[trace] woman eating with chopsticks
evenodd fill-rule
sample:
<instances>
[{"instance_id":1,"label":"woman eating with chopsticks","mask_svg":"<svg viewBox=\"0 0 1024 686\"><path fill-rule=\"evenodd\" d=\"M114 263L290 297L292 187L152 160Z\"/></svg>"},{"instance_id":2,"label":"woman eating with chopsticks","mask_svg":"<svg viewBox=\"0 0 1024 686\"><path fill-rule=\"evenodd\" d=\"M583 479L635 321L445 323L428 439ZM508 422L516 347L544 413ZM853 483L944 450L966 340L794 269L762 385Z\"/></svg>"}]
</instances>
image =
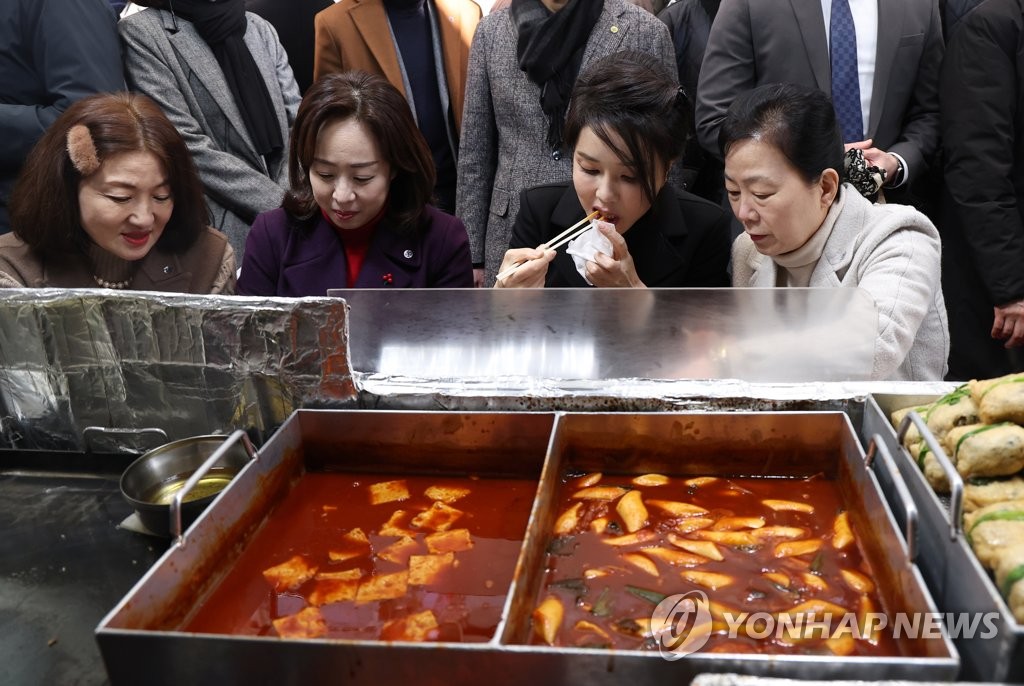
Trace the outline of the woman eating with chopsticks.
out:
<instances>
[{"instance_id":1,"label":"woman eating with chopsticks","mask_svg":"<svg viewBox=\"0 0 1024 686\"><path fill-rule=\"evenodd\" d=\"M669 169L684 149L687 120L686 97L662 64L646 54L620 51L591 64L578 79L566 117L564 139L573 149L572 183L546 184L523 191L519 211L495 287L728 287L729 219L723 209L692 194L677 191L666 184Z\"/></svg>"}]
</instances>

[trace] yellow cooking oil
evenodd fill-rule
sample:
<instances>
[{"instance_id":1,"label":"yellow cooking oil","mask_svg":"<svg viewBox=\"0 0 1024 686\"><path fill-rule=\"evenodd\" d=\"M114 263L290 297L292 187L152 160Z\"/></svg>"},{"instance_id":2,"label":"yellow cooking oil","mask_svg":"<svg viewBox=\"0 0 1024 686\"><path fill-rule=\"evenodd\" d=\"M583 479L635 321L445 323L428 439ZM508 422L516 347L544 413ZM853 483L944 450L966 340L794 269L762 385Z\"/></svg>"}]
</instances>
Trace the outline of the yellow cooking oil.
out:
<instances>
[{"instance_id":1,"label":"yellow cooking oil","mask_svg":"<svg viewBox=\"0 0 1024 686\"><path fill-rule=\"evenodd\" d=\"M183 502L189 502L212 496L223 490L237 473L221 468L213 468L197 482L186 495ZM151 491L146 494L145 501L159 505L170 505L174 497L182 488L193 473L185 473L173 476L158 485Z\"/></svg>"}]
</instances>

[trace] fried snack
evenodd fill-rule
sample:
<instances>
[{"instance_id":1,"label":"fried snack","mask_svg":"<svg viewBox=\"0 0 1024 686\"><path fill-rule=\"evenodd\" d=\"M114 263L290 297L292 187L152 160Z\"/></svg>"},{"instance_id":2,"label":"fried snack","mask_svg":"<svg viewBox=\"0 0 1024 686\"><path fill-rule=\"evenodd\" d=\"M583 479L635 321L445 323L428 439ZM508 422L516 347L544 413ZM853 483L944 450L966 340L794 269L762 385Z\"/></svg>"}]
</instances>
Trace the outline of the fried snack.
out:
<instances>
[{"instance_id":1,"label":"fried snack","mask_svg":"<svg viewBox=\"0 0 1024 686\"><path fill-rule=\"evenodd\" d=\"M388 521L383 524L378 532L379 536L415 537L416 533L407 528L401 526L401 521L405 518L408 513L404 510L399 509L394 511Z\"/></svg>"},{"instance_id":2,"label":"fried snack","mask_svg":"<svg viewBox=\"0 0 1024 686\"><path fill-rule=\"evenodd\" d=\"M709 517L691 517L676 522L673 528L676 532L685 534L704 529L713 525L715 520Z\"/></svg>"},{"instance_id":3,"label":"fried snack","mask_svg":"<svg viewBox=\"0 0 1024 686\"><path fill-rule=\"evenodd\" d=\"M814 512L813 506L807 503L789 500L769 499L765 499L761 503L774 511L793 511L811 514Z\"/></svg>"},{"instance_id":4,"label":"fried snack","mask_svg":"<svg viewBox=\"0 0 1024 686\"><path fill-rule=\"evenodd\" d=\"M333 549L328 551L328 555L331 562L337 563L364 556L369 555L370 551L370 545L369 538L361 528L354 528L340 538L346 543L342 549Z\"/></svg>"},{"instance_id":5,"label":"fried snack","mask_svg":"<svg viewBox=\"0 0 1024 686\"><path fill-rule=\"evenodd\" d=\"M671 532L667 534L667 541L677 547L694 554L713 560L720 561L724 559L722 552L714 542L710 541L696 541L684 538Z\"/></svg>"},{"instance_id":6,"label":"fried snack","mask_svg":"<svg viewBox=\"0 0 1024 686\"><path fill-rule=\"evenodd\" d=\"M410 494L405 480L392 480L394 481L381 482L368 486L370 500L371 504L376 505L389 502L405 500L409 498Z\"/></svg>"},{"instance_id":7,"label":"fried snack","mask_svg":"<svg viewBox=\"0 0 1024 686\"><path fill-rule=\"evenodd\" d=\"M347 570L332 572L318 572L315 577L316 581L325 580L352 581L360 579L363 575L362 569L357 568Z\"/></svg>"},{"instance_id":8,"label":"fried snack","mask_svg":"<svg viewBox=\"0 0 1024 686\"><path fill-rule=\"evenodd\" d=\"M995 569L995 578L997 586L1008 604L1017 622L1024 623L1024 573L1024 543L1018 543L1001 549Z\"/></svg>"},{"instance_id":9,"label":"fried snack","mask_svg":"<svg viewBox=\"0 0 1024 686\"><path fill-rule=\"evenodd\" d=\"M664 511L670 514L674 517L694 517L704 515L708 513L706 509L699 506L683 502L653 499L647 501L648 505Z\"/></svg>"},{"instance_id":10,"label":"fried snack","mask_svg":"<svg viewBox=\"0 0 1024 686\"><path fill-rule=\"evenodd\" d=\"M297 588L317 574L317 567L312 565L298 554L278 565L263 570L262 575L274 588L276 592Z\"/></svg>"},{"instance_id":11,"label":"fried snack","mask_svg":"<svg viewBox=\"0 0 1024 686\"><path fill-rule=\"evenodd\" d=\"M317 607L308 607L295 614L273 620L273 625L279 636L283 638L319 638L327 635L328 631L325 620Z\"/></svg>"},{"instance_id":12,"label":"fried snack","mask_svg":"<svg viewBox=\"0 0 1024 686\"><path fill-rule=\"evenodd\" d=\"M314 588L309 595L310 604L317 607L332 603L355 600L360 583L358 574L359 570L349 570L357 573L356 578L326 578L324 574L317 576Z\"/></svg>"},{"instance_id":13,"label":"fried snack","mask_svg":"<svg viewBox=\"0 0 1024 686\"><path fill-rule=\"evenodd\" d=\"M463 528L430 534L424 537L429 552L435 554L447 552L459 552L471 549L473 545L469 530Z\"/></svg>"},{"instance_id":14,"label":"fried snack","mask_svg":"<svg viewBox=\"0 0 1024 686\"><path fill-rule=\"evenodd\" d=\"M864 594L871 593L874 589L874 584L867 576L855 570L847 569L841 569L840 573L845 583L854 590Z\"/></svg>"},{"instance_id":15,"label":"fried snack","mask_svg":"<svg viewBox=\"0 0 1024 686\"><path fill-rule=\"evenodd\" d=\"M439 625L433 612L429 610L424 611L385 623L382 628L381 639L391 641L397 640L412 641L425 641L434 639Z\"/></svg>"},{"instance_id":16,"label":"fried snack","mask_svg":"<svg viewBox=\"0 0 1024 686\"><path fill-rule=\"evenodd\" d=\"M926 412L925 420L927 426L937 440L941 442L949 431L956 427L979 422L978 407L972 398L966 384L960 386L950 393L935 401Z\"/></svg>"},{"instance_id":17,"label":"fried snack","mask_svg":"<svg viewBox=\"0 0 1024 686\"><path fill-rule=\"evenodd\" d=\"M603 474L600 472L593 472L579 478L574 486L579 489L597 485L603 477Z\"/></svg>"},{"instance_id":18,"label":"fried snack","mask_svg":"<svg viewBox=\"0 0 1024 686\"><path fill-rule=\"evenodd\" d=\"M579 513L583 505L581 501L568 508L560 514L555 523L553 531L557 535L565 535L574 532L579 522Z\"/></svg>"},{"instance_id":19,"label":"fried snack","mask_svg":"<svg viewBox=\"0 0 1024 686\"><path fill-rule=\"evenodd\" d=\"M373 576L360 584L356 597L356 604L362 604L373 601L400 598L406 594L408 581L408 570L393 573Z\"/></svg>"},{"instance_id":20,"label":"fried snack","mask_svg":"<svg viewBox=\"0 0 1024 686\"><path fill-rule=\"evenodd\" d=\"M642 549L642 553L671 566L694 567L708 562L708 558L692 553L660 547L652 547Z\"/></svg>"},{"instance_id":21,"label":"fried snack","mask_svg":"<svg viewBox=\"0 0 1024 686\"><path fill-rule=\"evenodd\" d=\"M435 501L430 509L415 516L411 521L411 525L418 528L431 530L436 532L448 530L453 523L465 514L460 510L451 507L440 501Z\"/></svg>"},{"instance_id":22,"label":"fried snack","mask_svg":"<svg viewBox=\"0 0 1024 686\"><path fill-rule=\"evenodd\" d=\"M1006 421L1024 424L1024 374L1012 374L993 379L985 380L971 380L968 384L972 398L978 407L980 423L993 424Z\"/></svg>"},{"instance_id":23,"label":"fried snack","mask_svg":"<svg viewBox=\"0 0 1024 686\"><path fill-rule=\"evenodd\" d=\"M765 521L763 517L734 516L727 516L719 518L711 528L714 531L734 531L742 529L757 529L765 526Z\"/></svg>"},{"instance_id":24,"label":"fried snack","mask_svg":"<svg viewBox=\"0 0 1024 686\"><path fill-rule=\"evenodd\" d=\"M898 431L905 416L913 410L923 417L931 405L920 405L916 406L902 408L895 411L889 416L894 429ZM920 433L915 425L911 424L908 429L904 437L904 445L909 448L912 445L921 441Z\"/></svg>"},{"instance_id":25,"label":"fried snack","mask_svg":"<svg viewBox=\"0 0 1024 686\"><path fill-rule=\"evenodd\" d=\"M821 591L827 591L829 587L828 583L822 578L811 572L802 572L801 577L805 585L809 588Z\"/></svg>"},{"instance_id":26,"label":"fried snack","mask_svg":"<svg viewBox=\"0 0 1024 686\"><path fill-rule=\"evenodd\" d=\"M429 585L437 583L441 574L454 564L454 553L449 552L442 554L420 555L413 555L409 557L409 570L408 585Z\"/></svg>"},{"instance_id":27,"label":"fried snack","mask_svg":"<svg viewBox=\"0 0 1024 686\"><path fill-rule=\"evenodd\" d=\"M616 511L622 519L626 528L629 533L635 532L647 525L649 518L647 509L644 505L640 491L633 490L629 492L620 499L616 506Z\"/></svg>"},{"instance_id":28,"label":"fried snack","mask_svg":"<svg viewBox=\"0 0 1024 686\"><path fill-rule=\"evenodd\" d=\"M949 480L938 459L930 450L926 450L926 444L922 443L921 451L924 453L923 462L923 472L925 477L928 482L937 493L946 493L950 492Z\"/></svg>"},{"instance_id":29,"label":"fried snack","mask_svg":"<svg viewBox=\"0 0 1024 686\"><path fill-rule=\"evenodd\" d=\"M757 541L773 538L800 539L807 535L808 531L806 529L799 527L776 525L771 525L755 529L750 532Z\"/></svg>"},{"instance_id":30,"label":"fried snack","mask_svg":"<svg viewBox=\"0 0 1024 686\"><path fill-rule=\"evenodd\" d=\"M846 510L836 516L833 523L833 529L832 546L837 549L842 549L849 545L855 540L849 522L849 514Z\"/></svg>"},{"instance_id":31,"label":"fried snack","mask_svg":"<svg viewBox=\"0 0 1024 686\"><path fill-rule=\"evenodd\" d=\"M959 473L963 478L1005 476L1013 474L1024 468L1024 428L1012 423L1006 422L998 424L975 424L952 429L946 436L945 446Z\"/></svg>"},{"instance_id":32,"label":"fried snack","mask_svg":"<svg viewBox=\"0 0 1024 686\"><path fill-rule=\"evenodd\" d=\"M819 539L807 539L799 540L785 541L777 544L773 550L773 556L777 558L791 557L813 553L817 552L822 546L822 541Z\"/></svg>"},{"instance_id":33,"label":"fried snack","mask_svg":"<svg viewBox=\"0 0 1024 686\"><path fill-rule=\"evenodd\" d=\"M602 539L602 542L613 546L620 547L644 543L653 540L657 538L657 534L647 529L643 529L634 533L622 535L623 536L611 537Z\"/></svg>"},{"instance_id":34,"label":"fried snack","mask_svg":"<svg viewBox=\"0 0 1024 686\"><path fill-rule=\"evenodd\" d=\"M943 494L951 492L948 479L938 460L925 442L921 441L907 450L924 474L926 480L937 493Z\"/></svg>"},{"instance_id":35,"label":"fried snack","mask_svg":"<svg viewBox=\"0 0 1024 686\"><path fill-rule=\"evenodd\" d=\"M574 626L575 631L589 632L594 633L601 637L607 641L611 640L611 636L599 626L591 622L584 620L579 620Z\"/></svg>"},{"instance_id":36,"label":"fried snack","mask_svg":"<svg viewBox=\"0 0 1024 686\"><path fill-rule=\"evenodd\" d=\"M707 588L713 591L732 584L735 580L733 576L717 573L688 570L680 573L682 578L693 583Z\"/></svg>"},{"instance_id":37,"label":"fried snack","mask_svg":"<svg viewBox=\"0 0 1024 686\"><path fill-rule=\"evenodd\" d=\"M435 485L427 488L423 493L430 499L444 502L450 504L470 494L471 490L468 488L449 486L439 486Z\"/></svg>"},{"instance_id":38,"label":"fried snack","mask_svg":"<svg viewBox=\"0 0 1024 686\"><path fill-rule=\"evenodd\" d=\"M564 617L564 608L560 600L554 596L548 596L534 611L532 615L534 632L548 645L554 645L556 640L559 629Z\"/></svg>"},{"instance_id":39,"label":"fried snack","mask_svg":"<svg viewBox=\"0 0 1024 686\"><path fill-rule=\"evenodd\" d=\"M651 576L658 578L660 576L656 564L650 559L639 553L625 553L620 556L624 561L632 565Z\"/></svg>"},{"instance_id":40,"label":"fried snack","mask_svg":"<svg viewBox=\"0 0 1024 686\"><path fill-rule=\"evenodd\" d=\"M716 531L700 530L692 533L693 537L702 540L710 541L728 546L749 546L757 544L757 540L750 531Z\"/></svg>"},{"instance_id":41,"label":"fried snack","mask_svg":"<svg viewBox=\"0 0 1024 686\"><path fill-rule=\"evenodd\" d=\"M633 478L631 482L635 485L648 487L653 486L660 486L668 484L670 480L667 476L659 474L644 474Z\"/></svg>"},{"instance_id":42,"label":"fried snack","mask_svg":"<svg viewBox=\"0 0 1024 686\"><path fill-rule=\"evenodd\" d=\"M384 548L377 553L377 558L405 566L412 555L420 550L420 545L412 538L408 536L403 536L398 540Z\"/></svg>"},{"instance_id":43,"label":"fried snack","mask_svg":"<svg viewBox=\"0 0 1024 686\"><path fill-rule=\"evenodd\" d=\"M965 482L963 504L964 512L968 513L996 503L1012 500L1024 500L1024 479L1018 476L1006 479L997 479L981 483Z\"/></svg>"},{"instance_id":44,"label":"fried snack","mask_svg":"<svg viewBox=\"0 0 1024 686\"><path fill-rule=\"evenodd\" d=\"M605 487L599 486L593 486L581 489L575 492L572 497L578 499L611 501L617 499L628 491L625 488L616 486Z\"/></svg>"},{"instance_id":45,"label":"fried snack","mask_svg":"<svg viewBox=\"0 0 1024 686\"><path fill-rule=\"evenodd\" d=\"M964 530L968 541L982 565L988 569L994 569L1001 549L1024 541L1024 500L1015 500L995 504L977 510L964 516Z\"/></svg>"}]
</instances>

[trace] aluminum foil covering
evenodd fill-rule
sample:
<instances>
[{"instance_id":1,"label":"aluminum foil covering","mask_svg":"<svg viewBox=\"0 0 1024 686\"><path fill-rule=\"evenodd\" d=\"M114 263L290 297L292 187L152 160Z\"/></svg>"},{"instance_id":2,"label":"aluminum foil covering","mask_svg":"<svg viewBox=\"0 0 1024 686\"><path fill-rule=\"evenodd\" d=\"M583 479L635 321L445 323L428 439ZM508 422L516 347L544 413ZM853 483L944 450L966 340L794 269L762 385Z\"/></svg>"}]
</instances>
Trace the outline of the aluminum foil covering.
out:
<instances>
[{"instance_id":1,"label":"aluminum foil covering","mask_svg":"<svg viewBox=\"0 0 1024 686\"><path fill-rule=\"evenodd\" d=\"M225 433L240 427L263 438L301 406L345 403L356 397L348 358L347 304L338 298L257 298L100 290L16 289L0 292L0 448L110 452L116 450L140 451L129 438L133 432L156 428L167 434L156 443L200 434ZM128 429L120 438L102 434L98 446L85 436L87 427ZM149 448L156 432L149 432Z\"/></svg>"}]
</instances>

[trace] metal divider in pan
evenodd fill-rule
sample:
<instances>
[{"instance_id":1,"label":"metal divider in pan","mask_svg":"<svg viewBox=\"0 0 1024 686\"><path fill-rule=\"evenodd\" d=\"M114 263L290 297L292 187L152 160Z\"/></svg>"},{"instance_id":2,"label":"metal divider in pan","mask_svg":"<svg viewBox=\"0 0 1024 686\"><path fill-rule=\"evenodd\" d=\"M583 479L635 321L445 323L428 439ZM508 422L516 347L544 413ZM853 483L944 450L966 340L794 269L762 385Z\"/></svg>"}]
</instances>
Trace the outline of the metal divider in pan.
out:
<instances>
[{"instance_id":1,"label":"metal divider in pan","mask_svg":"<svg viewBox=\"0 0 1024 686\"><path fill-rule=\"evenodd\" d=\"M976 681L1024 681L1024 627L1018 624L990 575L982 566L966 541L962 532L963 480L918 412L909 412L896 430L888 418L894 410L928 403L936 398L914 397L878 394L868 397L865 408L863 432L864 437L877 433L894 454L901 477L919 509L919 565L962 658L961 679ZM911 425L915 426L936 458L951 486L951 496L938 495L928 482L915 461L902 445L904 436ZM891 503L895 484L880 477L883 492ZM950 623L960 623L958 629Z\"/></svg>"}]
</instances>

